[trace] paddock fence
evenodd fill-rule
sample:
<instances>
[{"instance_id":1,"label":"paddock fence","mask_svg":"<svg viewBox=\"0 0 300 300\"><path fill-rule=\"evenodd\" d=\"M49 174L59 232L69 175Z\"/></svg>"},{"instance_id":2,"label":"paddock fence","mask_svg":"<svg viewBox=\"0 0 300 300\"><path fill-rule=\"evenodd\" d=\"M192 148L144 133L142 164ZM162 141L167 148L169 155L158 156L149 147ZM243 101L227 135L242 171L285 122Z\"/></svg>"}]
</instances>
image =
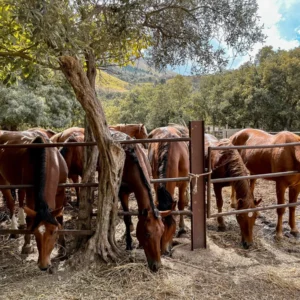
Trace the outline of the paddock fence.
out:
<instances>
[{"instance_id":1,"label":"paddock fence","mask_svg":"<svg viewBox=\"0 0 300 300\"><path fill-rule=\"evenodd\" d=\"M167 178L159 179L152 179L150 183L189 181L190 183L190 188L191 210L176 211L172 211L172 215L186 215L191 216L191 250L199 248L206 248L206 215L205 192L205 176L207 175L204 171L204 121L189 121L189 127L190 137L157 139L138 139L118 141L121 144L168 142L174 142L178 141L183 142L189 142L190 168L190 173L188 177ZM83 146L93 146L97 145L96 142L78 142L76 143L60 143L38 144L28 144L0 145L0 148L31 148L54 147L61 147L66 146L70 147ZM59 234L86 235L90 236L94 234L94 230L73 230L67 229L58 231ZM0 229L0 235L13 234L32 234L32 232L26 229ZM59 186L66 187L99 187L99 182L93 183L69 183L59 184ZM32 188L34 185L24 184L15 184L13 185L0 185L0 189L23 189ZM127 212L119 211L118 216L129 215L138 215L138 211L131 211Z\"/></svg>"}]
</instances>

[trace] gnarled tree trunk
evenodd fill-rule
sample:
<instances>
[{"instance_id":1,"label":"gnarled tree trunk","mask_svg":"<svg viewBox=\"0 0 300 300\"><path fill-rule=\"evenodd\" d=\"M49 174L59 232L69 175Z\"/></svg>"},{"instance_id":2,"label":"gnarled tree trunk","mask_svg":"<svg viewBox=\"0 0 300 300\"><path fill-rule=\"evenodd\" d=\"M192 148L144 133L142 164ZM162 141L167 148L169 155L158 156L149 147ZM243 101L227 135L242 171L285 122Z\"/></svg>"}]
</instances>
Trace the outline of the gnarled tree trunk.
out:
<instances>
[{"instance_id":1,"label":"gnarled tree trunk","mask_svg":"<svg viewBox=\"0 0 300 300\"><path fill-rule=\"evenodd\" d=\"M120 145L114 142L110 135L101 103L97 100L94 89L91 85L83 69L79 60L73 57L67 56L61 56L60 61L61 69L73 88L75 92L77 99L81 104L86 113L87 118L97 144L100 155L99 172L98 181L99 179L98 196L98 207L96 233L89 241L85 253L81 258L85 261L92 261L99 256L106 261L110 258L114 260L118 249L115 240L115 219L117 215L118 194L123 168L125 157L124 152Z\"/></svg>"}]
</instances>

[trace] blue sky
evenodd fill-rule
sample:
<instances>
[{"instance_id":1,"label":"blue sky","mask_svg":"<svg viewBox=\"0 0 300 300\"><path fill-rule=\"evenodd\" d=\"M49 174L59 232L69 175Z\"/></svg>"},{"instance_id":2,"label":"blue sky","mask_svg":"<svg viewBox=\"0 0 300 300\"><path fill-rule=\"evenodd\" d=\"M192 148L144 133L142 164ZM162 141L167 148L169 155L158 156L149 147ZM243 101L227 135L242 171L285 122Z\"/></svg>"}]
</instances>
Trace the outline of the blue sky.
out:
<instances>
[{"instance_id":1,"label":"blue sky","mask_svg":"<svg viewBox=\"0 0 300 300\"><path fill-rule=\"evenodd\" d=\"M268 36L263 44L259 43L253 46L253 50L249 51L248 55L241 57L236 57L234 60L230 61L228 68L231 69L237 68L242 64L254 58L257 53L262 47L271 45L275 50L280 49L288 50L300 46L300 0L257 0L259 7L258 13L261 17L261 21L264 25L264 33ZM186 75L190 74L190 66L188 65L177 67L174 71L180 73L178 74Z\"/></svg>"}]
</instances>

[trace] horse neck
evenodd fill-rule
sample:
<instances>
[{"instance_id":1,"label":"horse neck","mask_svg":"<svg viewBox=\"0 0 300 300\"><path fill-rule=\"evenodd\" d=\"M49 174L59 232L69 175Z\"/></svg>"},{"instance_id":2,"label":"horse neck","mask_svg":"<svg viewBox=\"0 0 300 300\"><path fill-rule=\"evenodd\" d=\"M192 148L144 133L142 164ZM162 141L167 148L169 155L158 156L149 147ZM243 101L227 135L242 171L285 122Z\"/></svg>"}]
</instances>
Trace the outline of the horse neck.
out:
<instances>
[{"instance_id":1,"label":"horse neck","mask_svg":"<svg viewBox=\"0 0 300 300\"><path fill-rule=\"evenodd\" d=\"M231 149L225 152L230 154L228 161L227 170L229 174L229 177L234 177L247 176L248 174L247 170L242 160L242 159L236 150ZM241 198L242 199L248 197L251 193L250 187L248 179L241 179L243 180L233 181L232 184L235 189L237 199Z\"/></svg>"},{"instance_id":2,"label":"horse neck","mask_svg":"<svg viewBox=\"0 0 300 300\"><path fill-rule=\"evenodd\" d=\"M130 174L129 178L125 178L125 181L127 181L131 187L135 195L136 201L137 199L138 208L139 210L148 209L154 210L154 204L152 196L151 189L149 182L148 182L143 170L139 163L138 159L135 152L129 155L131 155L130 162L135 165L131 165L127 163L125 163L125 167L129 169L131 171L127 172L123 172L126 174ZM124 175L127 176L129 175Z\"/></svg>"}]
</instances>

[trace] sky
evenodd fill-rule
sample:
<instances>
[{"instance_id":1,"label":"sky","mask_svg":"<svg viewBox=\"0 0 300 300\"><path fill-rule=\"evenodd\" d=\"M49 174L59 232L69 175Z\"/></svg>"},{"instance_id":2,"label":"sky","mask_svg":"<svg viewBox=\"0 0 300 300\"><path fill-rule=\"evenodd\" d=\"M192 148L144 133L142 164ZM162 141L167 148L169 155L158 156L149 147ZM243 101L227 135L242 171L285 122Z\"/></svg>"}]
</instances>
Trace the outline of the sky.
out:
<instances>
[{"instance_id":1,"label":"sky","mask_svg":"<svg viewBox=\"0 0 300 300\"><path fill-rule=\"evenodd\" d=\"M273 46L274 50L282 49L283 50L288 50L300 46L300 0L257 0L258 6L259 4L258 14L261 18L260 22L264 24L264 28L263 32L267 37L264 43L259 43L253 46L253 50L249 51L248 55L237 57L229 62L228 69L233 69L237 68L254 57L263 46ZM177 67L174 71L183 75L190 75L190 66L188 65Z\"/></svg>"}]
</instances>

